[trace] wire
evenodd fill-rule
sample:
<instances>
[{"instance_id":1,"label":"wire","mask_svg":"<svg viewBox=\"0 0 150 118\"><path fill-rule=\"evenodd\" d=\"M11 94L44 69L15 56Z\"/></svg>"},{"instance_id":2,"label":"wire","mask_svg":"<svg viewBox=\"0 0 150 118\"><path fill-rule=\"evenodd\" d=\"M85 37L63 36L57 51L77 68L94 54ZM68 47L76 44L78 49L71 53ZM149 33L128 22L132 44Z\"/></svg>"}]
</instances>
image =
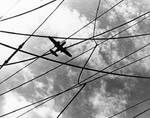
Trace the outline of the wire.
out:
<instances>
[{"instance_id":1,"label":"wire","mask_svg":"<svg viewBox=\"0 0 150 118\"><path fill-rule=\"evenodd\" d=\"M28 66L29 65L33 63L32 61L31 63L30 63L24 67L23 68L23 69L21 69L12 75L5 79L1 82L0 83L1 84L12 77L13 76ZM129 27L118 33L113 36L112 37L112 38L117 35L132 27L137 24L141 22L147 18L150 16L148 16L138 22L134 24ZM130 53L129 55L124 57L116 62L110 65L103 69L104 70L113 65L119 62L127 57L131 55ZM85 64L84 66L85 68L85 66L92 55L92 53L95 51L93 50L89 58ZM79 84L79 80L83 70L83 67L79 75L78 82ZM97 48L95 47L94 47L95 49ZM133 51L132 55L134 53ZM94 37L94 34L93 35ZM97 44L97 43L96 42L96 44ZM95 75L96 75L96 74L95 73Z\"/></svg>"},{"instance_id":2,"label":"wire","mask_svg":"<svg viewBox=\"0 0 150 118\"><path fill-rule=\"evenodd\" d=\"M102 33L97 35L98 36L108 32L109 31L111 31L118 28L131 22L139 18L144 15L148 14L150 12L147 12L129 21L118 26L106 31ZM14 53L2 64L1 68L8 63L8 62L19 50L20 49L21 49L26 42L27 41L29 41L27 40L31 37L29 37L24 43L22 43ZM44 25L44 23L49 17L50 16L54 13L57 8L59 7L64 0L58 5L58 7L56 7L56 8L45 20L32 34L34 34L43 23ZM75 44L71 45L71 46L84 42L82 41L80 42L79 42ZM73 35L77 33L75 31L75 33ZM82 29L82 28L81 27L81 29ZM91 36L91 38L92 38L92 37Z\"/></svg>"},{"instance_id":3,"label":"wire","mask_svg":"<svg viewBox=\"0 0 150 118\"><path fill-rule=\"evenodd\" d=\"M149 98L147 98L143 100L142 101L135 104L117 113L111 116L107 117L108 118L112 118L124 112L128 111L128 110L133 108L141 104L150 100L150 96Z\"/></svg>"},{"instance_id":4,"label":"wire","mask_svg":"<svg viewBox=\"0 0 150 118\"><path fill-rule=\"evenodd\" d=\"M57 0L52 0L54 1L47 2L47 3L35 8L30 10L16 15L6 18L0 20L0 22L8 20L21 16L29 13L39 9L48 5L56 1Z\"/></svg>"},{"instance_id":5,"label":"wire","mask_svg":"<svg viewBox=\"0 0 150 118\"><path fill-rule=\"evenodd\" d=\"M61 117L60 116L67 108L73 101L79 94L85 87L86 85L85 83L75 95L74 97L73 95L73 97L69 102L63 109L59 114L57 117L57 118Z\"/></svg>"},{"instance_id":6,"label":"wire","mask_svg":"<svg viewBox=\"0 0 150 118\"><path fill-rule=\"evenodd\" d=\"M71 37L80 31L93 22L97 19L101 17L108 12L118 5L125 0L122 0L116 4L106 11L100 15L96 18L91 21L78 30L67 38L67 39ZM33 36L40 37L47 38L50 36L44 36L36 35L28 34L18 33L6 31L2 31L2 29L0 32L5 33L7 33L19 35ZM54 38L55 38L55 37L54 36ZM63 38L63 37L62 36L62 38ZM65 39L66 39L66 38L65 37Z\"/></svg>"},{"instance_id":7,"label":"wire","mask_svg":"<svg viewBox=\"0 0 150 118\"><path fill-rule=\"evenodd\" d=\"M79 42L75 44L71 45L66 48L68 48L81 43L85 41L80 41L82 42ZM133 21L133 20L134 19L130 20ZM130 22L129 20L128 24ZM143 13L142 15L144 15ZM126 23L125 22L125 24L126 24ZM118 27L118 26L117 25L117 27ZM114 29L114 28L113 27L113 29ZM100 35L100 34L99 33L99 35ZM18 49L18 51L19 51L19 50Z\"/></svg>"},{"instance_id":8,"label":"wire","mask_svg":"<svg viewBox=\"0 0 150 118\"><path fill-rule=\"evenodd\" d=\"M78 87L84 84L75 84L75 85L67 89L66 90L56 94L56 95L51 96L39 101L35 103L30 104L32 105L28 105L24 107L23 106L20 110L20 108L17 110L14 111L18 111L25 108L33 105L43 101L48 100L48 101L52 99L48 99L55 96L56 98L56 96L64 93L70 90ZM114 116L119 114L134 107L135 106L139 105L140 104L149 100L150 100L150 98L148 98L144 100L139 103L138 103L133 106L129 107L129 108L122 111L110 117L109 118L115 117ZM146 58L146 56L140 59L138 60L141 60L145 58ZM147 55L147 57L150 56L150 55ZM86 84L86 83L87 82L83 83ZM43 105L45 103L44 101ZM138 61L137 59L136 62ZM84 79L83 81L85 81ZM11 113L13 113L12 111ZM133 63L133 62L132 61L132 63ZM128 63L128 65L129 65L129 64ZM125 66L124 65L124 67L125 67ZM80 83L81 83L81 82L80 81ZM9 112L9 114L10 114L10 113ZM1 117L1 116L0 115L0 117Z\"/></svg>"},{"instance_id":9,"label":"wire","mask_svg":"<svg viewBox=\"0 0 150 118\"><path fill-rule=\"evenodd\" d=\"M0 68L0 69L9 62L10 59L22 48L29 39L31 36L30 37L26 39L26 41L21 44L18 48L19 49L15 50L15 52L5 61L4 62ZM44 23L57 9L57 8L65 1L63 0L56 8L43 22L32 34L33 35ZM74 35L81 30L86 26L90 24L89 22L88 24L83 27L79 30L72 34L70 37ZM125 0L123 0L121 1L112 7L111 9L122 2L123 1ZM101 15L98 17L100 17L108 12L110 9L108 10ZM96 19L95 18L95 20L96 20ZM66 40L66 39L65 38L65 40ZM4 79L4 81L5 81L5 80Z\"/></svg>"},{"instance_id":10,"label":"wire","mask_svg":"<svg viewBox=\"0 0 150 118\"><path fill-rule=\"evenodd\" d=\"M66 92L76 88L84 84L75 84L75 85L67 89L66 90L56 94L52 96L48 97L44 99L31 104L23 107L15 110L6 114L2 116L0 116L1 117L2 117L15 112L28 107L41 102L46 100L47 100L47 102L52 99L58 95L62 94ZM150 100L150 98L146 98L148 99L145 99L142 101L138 103L123 110L117 113L112 116L108 117L109 118L113 118L113 117L122 113L134 107L147 101ZM141 58L144 59L144 58L145 57ZM46 102L42 103L44 104Z\"/></svg>"},{"instance_id":11,"label":"wire","mask_svg":"<svg viewBox=\"0 0 150 118\"><path fill-rule=\"evenodd\" d=\"M150 108L147 109L140 113L132 117L135 118L136 118L149 111L150 111Z\"/></svg>"},{"instance_id":12,"label":"wire","mask_svg":"<svg viewBox=\"0 0 150 118\"><path fill-rule=\"evenodd\" d=\"M40 58L36 58L36 59L26 65L11 75L5 79L2 79L2 81L0 81L0 85L7 81L17 74L24 69L35 62L36 61L38 61L36 60ZM47 52L42 55L44 55L48 52L50 51L47 51Z\"/></svg>"},{"instance_id":13,"label":"wire","mask_svg":"<svg viewBox=\"0 0 150 118\"><path fill-rule=\"evenodd\" d=\"M104 71L96 70L97 69L84 68L84 69L92 71L100 72L103 73L116 75L124 77L132 77L137 78L150 79L150 77L145 77L133 75L129 75L116 73ZM56 67L38 76L30 80L19 85L15 87L0 94L0 96L1 96L7 93L20 87L38 78L48 73L53 70L54 70L59 67L62 65L60 65ZM59 62L58 63L70 66L75 67L80 69L81 68L82 70L83 67L78 66L66 63L69 61L65 62L60 62L55 60L55 62ZM96 79L88 81L87 83L89 83L96 80L97 79L99 78L96 78ZM72 57L71 61L73 59ZM83 81L79 82L82 83L82 82ZM50 58L49 60L51 60Z\"/></svg>"},{"instance_id":14,"label":"wire","mask_svg":"<svg viewBox=\"0 0 150 118\"><path fill-rule=\"evenodd\" d=\"M80 79L84 69L83 69L87 64L89 61L95 50L98 45L94 38L96 27L96 19L94 23L93 34L93 39L95 43L95 45L91 53L85 63L83 67L80 72L77 80L78 80L78 83L80 83ZM96 13L95 17L97 17L100 6L101 2L101 0L99 0L97 10L96 8Z\"/></svg>"},{"instance_id":15,"label":"wire","mask_svg":"<svg viewBox=\"0 0 150 118\"><path fill-rule=\"evenodd\" d=\"M14 51L13 54L10 55L10 57L8 57L8 60L7 58L1 66L0 68L1 70L4 66L5 65L9 62L14 55L21 49L22 49L25 44L31 37L32 36L29 37L20 45L19 46L16 51L15 49L15 53ZM32 34L36 33L37 30L49 19L51 15L55 14L54 13L60 6L64 1L65 0L62 0L58 5L53 11L54 12L51 12L41 24L34 30Z\"/></svg>"},{"instance_id":16,"label":"wire","mask_svg":"<svg viewBox=\"0 0 150 118\"><path fill-rule=\"evenodd\" d=\"M22 70L21 68L20 70L19 70L15 73L2 81L1 84L5 82L5 81L9 79L16 74ZM27 67L29 65L33 63L32 62L27 65L27 66L23 67L23 69ZM101 16L104 15L103 13ZM96 16L97 18L97 13ZM40 27L42 24L39 26ZM30 37L27 39L28 40ZM107 13L106 11L105 13ZM59 7L59 6L58 5L58 7ZM56 7L56 9L57 9L57 8ZM55 10L54 9L54 11L55 11ZM109 11L109 10L108 9L108 11ZM46 20L45 19L45 21L46 21ZM44 22L43 21L43 23L44 23ZM38 29L38 28L37 27L37 29ZM76 31L76 33L77 33L77 32ZM32 34L33 34L33 33L32 32ZM75 33L74 32L74 34L75 34ZM72 35L71 34L71 36L72 36ZM18 50L19 50L19 49L18 48ZM34 62L35 62L35 61L34 60ZM82 72L81 71L81 73L82 73Z\"/></svg>"},{"instance_id":17,"label":"wire","mask_svg":"<svg viewBox=\"0 0 150 118\"><path fill-rule=\"evenodd\" d=\"M70 101L63 109L59 114L57 117L58 118L59 118L62 113L66 110L73 101L83 89L84 87L85 89L86 84L84 84L81 88L76 94ZM95 50L98 45L96 41L94 39L93 37L94 42L95 42L95 46L90 55L86 61L82 69L81 70L77 80L78 80L78 84L80 84L80 78L84 69L83 69L86 65L90 59ZM97 17L100 5L101 1L102 0L99 0L98 6L96 12L96 16L94 17ZM96 21L95 19L93 32L93 36L94 38L96 26Z\"/></svg>"},{"instance_id":18,"label":"wire","mask_svg":"<svg viewBox=\"0 0 150 118\"><path fill-rule=\"evenodd\" d=\"M102 40L115 39L113 40L118 39L122 39L131 38L145 36L150 35L150 33L146 33L142 34L135 35L125 36L120 37L106 38L93 38L96 40ZM47 38L50 36L39 35L26 34L22 33L12 32L8 31L4 31L0 30L1 33L5 33L18 35L29 36L38 37ZM91 40L91 38L73 38L63 37L59 37L51 36L53 38L61 40L64 39L77 40ZM95 35L94 37L96 37Z\"/></svg>"},{"instance_id":19,"label":"wire","mask_svg":"<svg viewBox=\"0 0 150 118\"><path fill-rule=\"evenodd\" d=\"M138 20L137 19L146 15L150 13L150 11L149 11L145 13L144 13L141 15L126 22L113 28L103 32L99 34L95 35L95 37L102 35L109 32L121 27L130 23L134 21L134 20ZM75 44L70 45L71 47L78 44L82 43L86 40L82 41L81 41ZM88 38L91 39L92 39L92 37ZM102 43L103 43L103 42L102 41ZM69 47L69 46L68 45L68 47Z\"/></svg>"}]
</instances>

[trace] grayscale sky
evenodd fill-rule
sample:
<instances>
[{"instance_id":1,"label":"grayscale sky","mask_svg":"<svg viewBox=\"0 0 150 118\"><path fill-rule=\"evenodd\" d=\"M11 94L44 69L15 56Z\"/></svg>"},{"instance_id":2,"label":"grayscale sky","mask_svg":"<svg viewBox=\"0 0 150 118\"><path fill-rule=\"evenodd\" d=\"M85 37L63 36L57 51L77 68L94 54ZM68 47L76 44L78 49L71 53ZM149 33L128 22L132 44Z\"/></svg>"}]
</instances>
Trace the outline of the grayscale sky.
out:
<instances>
[{"instance_id":1,"label":"grayscale sky","mask_svg":"<svg viewBox=\"0 0 150 118\"><path fill-rule=\"evenodd\" d=\"M142 78L135 78L123 77L112 75L107 75L100 78L104 74L100 73L89 79L91 80L99 76L97 80L87 84L75 99L62 114L59 118L107 118L149 97L150 85L150 81ZM19 108L60 92L72 86L77 83L78 77L81 69L64 65L27 84L3 95L0 94L0 115L5 114ZM143 37L109 40L103 43L100 39L96 41L103 44L97 46L94 51L86 66L88 68L109 71L109 72L133 62L141 58L150 54L149 40L150 36L145 36ZM41 27L35 34L42 35L64 37L68 37L95 18L99 0L65 0L64 2ZM150 0L125 0L115 7L96 21L95 34L99 34L122 24L129 21L150 10ZM42 8L27 14L15 18L0 22L0 31L3 30L31 34L45 19L57 6L62 0L58 0ZM59 64L42 59L38 59L38 60L15 75L11 77L8 81L0 85L0 93L4 92L34 78L43 73L58 66ZM72 98L79 90L81 88L76 88L57 97L28 113L21 118L57 118L57 116ZM0 20L32 9L50 1L51 0L0 0ZM118 37L142 34L150 32L150 27L148 14L142 17L114 30L99 36L96 38L108 38L113 36ZM47 38L43 38L31 37L22 49L23 50L39 55L41 55L53 47L53 43ZM116 73L150 77L150 56L131 65L117 71L115 71ZM22 42L26 40L27 36L22 36L3 33L0 33L0 42L17 48ZM32 61L16 64L9 66L4 66L0 71L0 82L10 76L18 70L22 68ZM147 101L139 105L114 117L115 118L130 118L150 107L150 101ZM69 48L68 50L74 57L95 46L94 40L89 40ZM94 22L73 36L71 37L84 38L93 37ZM101 0L101 2L98 15L102 14L114 5L120 1L118 0ZM68 63L79 66L83 66L86 62L93 50L91 50ZM1 64L15 51L0 45L0 64ZM34 57L33 56L18 52L10 61L9 63L31 58ZM62 53L58 52L58 57L51 55L45 56L48 58L63 62L70 60L71 58ZM33 106L5 116L4 118L15 118L35 106ZM120 62L106 69L106 67L146 45L148 46L124 59ZM96 73L92 71L83 70L81 77L81 81ZM66 46L79 42L79 40L72 40L68 39L66 42ZM140 118L150 118L150 111L148 111L140 116ZM131 26L135 25L119 34L118 33ZM144 18L146 18L143 22L137 23ZM63 41L60 39L56 39L54 40Z\"/></svg>"}]
</instances>

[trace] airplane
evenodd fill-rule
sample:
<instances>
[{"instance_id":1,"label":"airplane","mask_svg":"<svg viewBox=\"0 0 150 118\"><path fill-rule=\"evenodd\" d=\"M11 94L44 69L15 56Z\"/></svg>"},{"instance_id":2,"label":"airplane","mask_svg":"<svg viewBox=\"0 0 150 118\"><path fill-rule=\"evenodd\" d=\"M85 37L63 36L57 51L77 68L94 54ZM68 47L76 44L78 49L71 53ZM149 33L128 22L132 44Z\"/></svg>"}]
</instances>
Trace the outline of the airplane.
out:
<instances>
[{"instance_id":1,"label":"airplane","mask_svg":"<svg viewBox=\"0 0 150 118\"><path fill-rule=\"evenodd\" d=\"M54 52L51 48L50 51L54 56L58 56L57 52L59 51L65 53L67 56L72 57L72 55L67 51L67 47L63 47L66 43L67 42L63 42L61 45L60 41L53 40L55 39L53 37L49 37L50 41L54 44L57 49L56 49Z\"/></svg>"}]
</instances>

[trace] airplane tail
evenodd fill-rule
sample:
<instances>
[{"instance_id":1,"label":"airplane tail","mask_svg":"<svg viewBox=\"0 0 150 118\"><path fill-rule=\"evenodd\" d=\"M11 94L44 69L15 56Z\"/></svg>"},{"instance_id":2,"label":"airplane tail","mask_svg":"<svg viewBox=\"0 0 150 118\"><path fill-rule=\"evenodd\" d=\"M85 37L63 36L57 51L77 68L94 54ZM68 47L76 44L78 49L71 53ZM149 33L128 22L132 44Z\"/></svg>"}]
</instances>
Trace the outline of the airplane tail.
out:
<instances>
[{"instance_id":1,"label":"airplane tail","mask_svg":"<svg viewBox=\"0 0 150 118\"><path fill-rule=\"evenodd\" d=\"M57 57L58 56L56 52L51 49L50 50L51 54Z\"/></svg>"}]
</instances>

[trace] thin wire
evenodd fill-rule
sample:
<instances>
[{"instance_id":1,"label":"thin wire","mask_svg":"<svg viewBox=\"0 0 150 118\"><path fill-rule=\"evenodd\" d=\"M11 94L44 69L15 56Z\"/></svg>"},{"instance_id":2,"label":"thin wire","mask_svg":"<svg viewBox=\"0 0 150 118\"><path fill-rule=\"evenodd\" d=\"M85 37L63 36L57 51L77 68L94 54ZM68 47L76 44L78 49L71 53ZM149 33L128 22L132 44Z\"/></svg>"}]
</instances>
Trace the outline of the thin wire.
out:
<instances>
[{"instance_id":1,"label":"thin wire","mask_svg":"<svg viewBox=\"0 0 150 118\"><path fill-rule=\"evenodd\" d=\"M135 24L129 27L129 28L126 28L129 29L130 27L134 26ZM147 18L142 19L140 22ZM111 65L106 68L110 67ZM136 24L138 24L136 23ZM124 30L122 32L123 32ZM139 22L138 23L139 23ZM125 29L126 30L126 29ZM27 66L26 66L27 67ZM16 73L15 74L16 74ZM4 80L5 81L5 80Z\"/></svg>"},{"instance_id":2,"label":"thin wire","mask_svg":"<svg viewBox=\"0 0 150 118\"><path fill-rule=\"evenodd\" d=\"M143 100L142 101L135 104L117 113L111 116L107 117L108 118L112 118L118 115L131 109L141 104L150 100L150 96L149 98L147 98Z\"/></svg>"},{"instance_id":3,"label":"thin wire","mask_svg":"<svg viewBox=\"0 0 150 118\"><path fill-rule=\"evenodd\" d=\"M58 118L60 117L62 113L66 110L73 101L79 94L83 89L84 87L85 89L86 84L84 84L81 88L76 94L70 101L63 109L59 114L57 117ZM77 80L78 80L78 85L80 82L80 78L84 69L83 69L86 65L90 59L95 50L98 45L96 41L94 39L93 37L94 42L95 42L95 46L87 60L84 65L80 72L80 73ZM102 0L99 0L98 6L96 12L96 16L94 17L97 17L100 5L101 1ZM93 36L94 38L96 27L96 21L95 19L93 31Z\"/></svg>"},{"instance_id":4,"label":"thin wire","mask_svg":"<svg viewBox=\"0 0 150 118\"><path fill-rule=\"evenodd\" d=\"M141 15L137 17L126 22L113 28L103 32L99 34L95 35L95 37L102 35L109 32L121 27L130 23L140 18L141 17L142 17L150 13L150 11L149 11L145 13L144 13ZM75 45L79 44L85 41L86 40L82 41L81 41L75 44L70 45L71 47ZM93 37L90 37L91 40ZM102 43L103 43L103 42L102 41ZM69 46L68 45L68 47L69 47Z\"/></svg>"},{"instance_id":5,"label":"thin wire","mask_svg":"<svg viewBox=\"0 0 150 118\"><path fill-rule=\"evenodd\" d=\"M54 97L58 97L57 96L71 90L81 86L82 85L84 84L74 84L76 85L74 85L71 87L61 92L54 95L48 97L42 100L36 102L23 107L10 112L2 115L3 116L0 116L1 117L5 116L20 110L28 107L38 103L42 102L46 100L47 100L47 102L52 99L54 99ZM112 116L111 116L107 118L111 118L124 112L134 107L147 101L150 100L150 98L146 98L148 99L145 99L142 101L138 103L123 110L117 113ZM46 102L42 103L44 104ZM83 83L85 84L87 83Z\"/></svg>"},{"instance_id":6,"label":"thin wire","mask_svg":"<svg viewBox=\"0 0 150 118\"><path fill-rule=\"evenodd\" d=\"M53 99L53 98L58 96L59 95L71 90L81 86L84 84L75 84L75 85L67 89L66 90L56 94L48 97L44 99L31 104L23 107L15 110L5 114L5 115L8 114L7 115L15 112L28 107L41 102L46 100L48 101L52 99ZM144 100L126 109L114 115L109 117L110 118L111 118L121 113L134 107L149 100L150 100L150 98L148 98ZM86 84L86 83L87 82L83 83ZM46 102L42 103L44 104ZM150 56L150 55L149 54L149 56ZM144 58L144 57L143 56L143 58ZM85 81L85 80L84 79L84 81ZM81 83L81 82L80 81L80 83ZM0 115L0 117L1 117L1 116ZM50 98L51 98L51 99L50 99Z\"/></svg>"},{"instance_id":7,"label":"thin wire","mask_svg":"<svg viewBox=\"0 0 150 118\"><path fill-rule=\"evenodd\" d=\"M145 77L133 75L129 75L116 73L104 71L94 69L88 68L85 67L84 69L92 71L100 72L103 73L116 75L124 77L130 77L139 78L150 79L150 77ZM60 65L56 67L38 76L32 79L17 86L11 89L0 94L0 96L5 95L3 94L9 93L9 92L18 88L36 79L48 73L53 70L54 70L59 67L62 65ZM80 69L81 67L81 69L84 68L76 65L69 64L67 62L69 61L65 62L61 62L54 60L47 58L46 59L53 61L57 63L58 62L58 63L70 66L75 67ZM89 83L99 78L96 78L96 79L88 81L87 83Z\"/></svg>"},{"instance_id":8,"label":"thin wire","mask_svg":"<svg viewBox=\"0 0 150 118\"><path fill-rule=\"evenodd\" d=\"M21 49L26 42L27 41L29 41L27 40L31 37L29 37L25 42L21 44L15 52L5 61L4 62L1 67L1 68L8 63L8 62L19 50L20 49ZM98 36L108 32L109 31L116 29L119 27L120 27L129 23L142 16L150 12L147 12L143 14L138 17L135 18L131 20L116 27L106 31L102 33L97 35ZM52 13L52 15L59 6L60 4L61 6L61 4L64 0L58 5L58 6ZM43 23L44 25L44 23L48 18L39 26L40 27ZM79 42L78 43L71 45L72 46L77 45L75 44L79 44ZM81 44L83 41L80 42ZM73 36L75 34L74 32ZM35 31L34 34L36 31L35 29ZM49 17L49 16L48 15L48 17ZM37 29L38 31L38 28ZM82 28L81 27L81 29L82 29ZM33 33L32 32L32 34L33 34ZM91 38L92 38L92 37L91 36ZM102 43L103 43L103 42L102 41Z\"/></svg>"},{"instance_id":9,"label":"thin wire","mask_svg":"<svg viewBox=\"0 0 150 118\"><path fill-rule=\"evenodd\" d=\"M2 81L1 84L3 83L22 70L22 69L18 70L17 72ZM23 67L23 69L30 65L30 64L32 64L33 62L29 63L27 66ZM96 17L97 17L97 14L96 14ZM95 29L95 27L94 28ZM94 36L94 34L93 35ZM99 7L99 6L98 6ZM99 8L98 9L99 9ZM103 15L104 15L104 14ZM46 20L45 20L46 21ZM94 52L94 51L93 52ZM35 62L35 61L34 61ZM82 73L82 72L81 72Z\"/></svg>"},{"instance_id":10,"label":"thin wire","mask_svg":"<svg viewBox=\"0 0 150 118\"><path fill-rule=\"evenodd\" d=\"M80 79L84 69L83 69L87 64L89 61L95 50L98 45L94 38L96 27L96 19L94 23L93 34L93 39L95 43L95 45L91 53L85 63L83 67L80 72L77 80L78 80L78 83L80 83ZM95 18L97 18L99 9L100 8L101 0L99 0L97 10L96 8L96 13Z\"/></svg>"},{"instance_id":11,"label":"thin wire","mask_svg":"<svg viewBox=\"0 0 150 118\"><path fill-rule=\"evenodd\" d=\"M71 45L66 48L68 48L81 43L85 41L80 41L82 42L79 42L75 44ZM133 20L134 19L130 20L133 21ZM130 22L129 20L128 24ZM142 15L143 15L143 14L142 13ZM126 24L126 23L125 22L125 24ZM117 27L118 27L118 26L117 25ZM114 28L113 27L113 29L114 29ZM19 51L19 50L18 49L18 51Z\"/></svg>"},{"instance_id":12,"label":"thin wire","mask_svg":"<svg viewBox=\"0 0 150 118\"><path fill-rule=\"evenodd\" d=\"M6 65L17 52L21 49L22 49L25 44L31 37L32 36L29 37L20 45L19 46L17 49L17 51L16 49L14 53L13 51L13 54L9 57L7 58L9 59L6 59L0 68L1 70L4 66L5 65ZM54 14L54 13L60 6L64 1L65 0L62 0L58 5L53 11L54 12L51 12L41 24L36 28L32 34L36 33L37 30L50 18L50 16Z\"/></svg>"},{"instance_id":13,"label":"thin wire","mask_svg":"<svg viewBox=\"0 0 150 118\"><path fill-rule=\"evenodd\" d=\"M6 18L0 20L0 22L8 20L21 16L29 13L44 7L56 1L57 0L53 0L53 1L48 2L40 6L30 10L16 15Z\"/></svg>"},{"instance_id":14,"label":"thin wire","mask_svg":"<svg viewBox=\"0 0 150 118\"><path fill-rule=\"evenodd\" d=\"M22 48L29 39L31 36L23 43L22 43L14 53L2 64L1 68L6 65L13 56ZM56 8L44 21L32 34L33 35L44 23L58 8L63 2L64 0L56 7ZM85 27L82 27L82 28L71 35L70 37L74 35L82 29ZM105 12L101 15L100 16L100 17L108 12L109 10ZM7 77L3 82L2 80L2 83L6 81L7 79L8 81ZM32 64L32 62L29 64L28 65ZM14 75L17 74L16 72ZM112 7L113 8L115 5ZM119 3L121 3L120 1ZM65 40L67 40L66 38ZM27 67L26 65L25 67ZM18 72L20 72L19 70ZM96 19L96 18L95 17L95 19ZM85 24L85 26L86 26L86 25ZM35 61L34 60L34 62L35 62ZM21 69L20 68L20 70L21 70Z\"/></svg>"},{"instance_id":15,"label":"thin wire","mask_svg":"<svg viewBox=\"0 0 150 118\"><path fill-rule=\"evenodd\" d=\"M96 40L102 40L115 39L120 39L131 38L145 36L150 35L150 33L146 33L142 34L135 35L125 36L120 37L108 38L93 38ZM49 36L41 35L37 35L27 34L15 32L5 31L0 30L1 33L5 33L18 35L29 36L37 37L48 38ZM75 38L61 37L51 36L53 38L61 40L65 39L76 40L91 40L91 38ZM94 37L96 37L95 35Z\"/></svg>"},{"instance_id":16,"label":"thin wire","mask_svg":"<svg viewBox=\"0 0 150 118\"><path fill-rule=\"evenodd\" d=\"M36 58L36 59L26 65L14 73L8 77L4 79L3 78L1 82L0 80L0 85L9 80L14 76L27 67L32 64L36 61L38 61L36 60L40 58ZM48 52L50 51L47 51L47 52L43 54L44 55ZM41 56L42 56L43 55L41 55Z\"/></svg>"},{"instance_id":17,"label":"thin wire","mask_svg":"<svg viewBox=\"0 0 150 118\"><path fill-rule=\"evenodd\" d=\"M96 18L91 21L78 30L67 38L67 39L71 37L83 29L89 25L97 19L101 17L107 13L111 10L125 0L122 0L120 1L109 9L107 10ZM33 36L40 37L47 38L50 36L44 36L36 35L28 34L18 33L6 31L0 31L0 32L5 33L15 34L20 35ZM55 37L54 36L54 38L55 38ZM63 38L63 37L62 36L62 38Z\"/></svg>"},{"instance_id":18,"label":"thin wire","mask_svg":"<svg viewBox=\"0 0 150 118\"><path fill-rule=\"evenodd\" d=\"M66 110L73 101L79 94L85 87L86 85L85 83L80 89L73 97L69 102L63 109L59 114L57 117L58 118L59 118L62 113Z\"/></svg>"},{"instance_id":19,"label":"thin wire","mask_svg":"<svg viewBox=\"0 0 150 118\"><path fill-rule=\"evenodd\" d=\"M147 109L140 113L132 117L135 118L136 118L149 111L150 111L150 108Z\"/></svg>"},{"instance_id":20,"label":"thin wire","mask_svg":"<svg viewBox=\"0 0 150 118\"><path fill-rule=\"evenodd\" d=\"M102 71L105 70L110 67L120 62L124 59L132 55L133 54L134 54L139 51L148 46L149 44L142 47L137 50L136 50L131 53L127 55L115 62L102 69ZM147 18L150 16L148 16L146 17L134 24L127 28L112 36L112 37L116 36L121 33L134 26L139 23L143 21ZM94 73L96 74L92 75L92 77L98 74L100 73Z\"/></svg>"}]
</instances>

